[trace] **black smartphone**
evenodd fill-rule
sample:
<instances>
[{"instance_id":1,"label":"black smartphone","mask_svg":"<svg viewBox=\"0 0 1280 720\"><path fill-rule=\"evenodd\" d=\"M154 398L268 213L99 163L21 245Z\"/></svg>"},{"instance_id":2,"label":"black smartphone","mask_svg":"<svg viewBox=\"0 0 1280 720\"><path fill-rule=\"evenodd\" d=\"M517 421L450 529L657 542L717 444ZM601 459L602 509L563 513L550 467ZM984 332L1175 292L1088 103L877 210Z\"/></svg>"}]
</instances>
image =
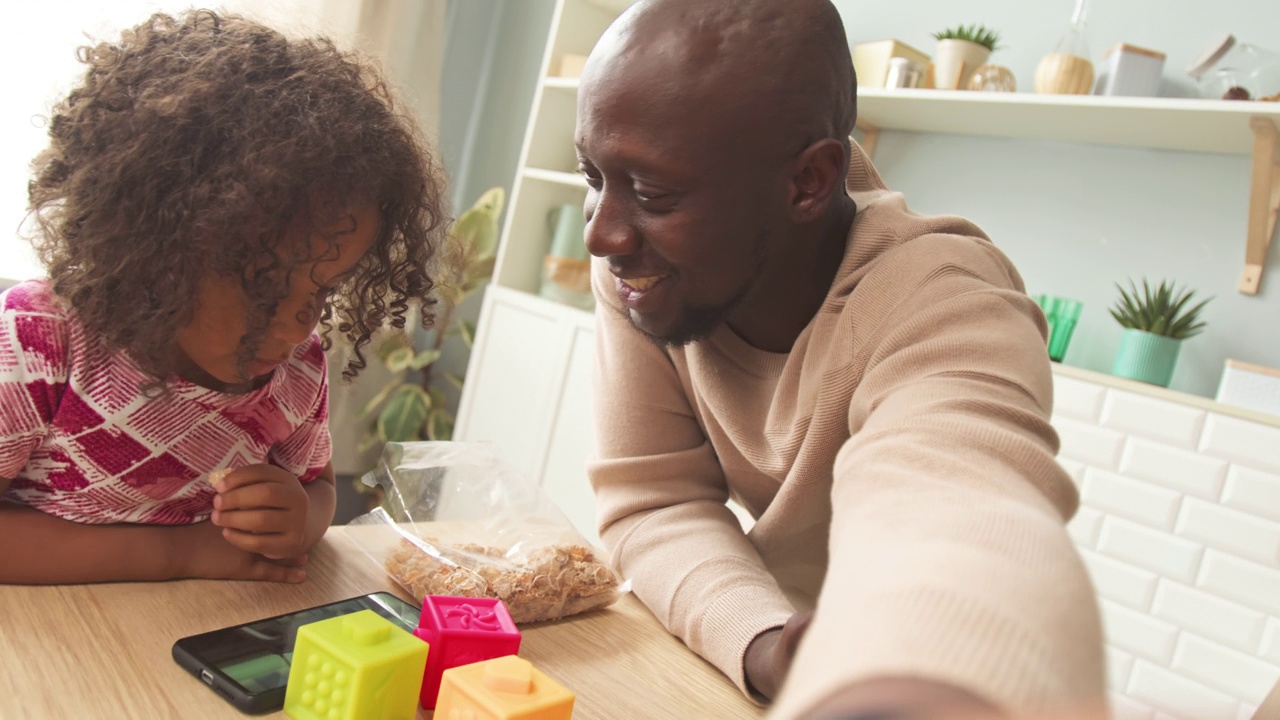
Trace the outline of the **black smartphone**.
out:
<instances>
[{"instance_id":1,"label":"black smartphone","mask_svg":"<svg viewBox=\"0 0 1280 720\"><path fill-rule=\"evenodd\" d=\"M390 593L380 592L179 639L172 647L172 656L176 662L245 714L260 714L282 710L297 630L302 625L366 609L370 609L411 632L416 629L420 615L420 608Z\"/></svg>"}]
</instances>

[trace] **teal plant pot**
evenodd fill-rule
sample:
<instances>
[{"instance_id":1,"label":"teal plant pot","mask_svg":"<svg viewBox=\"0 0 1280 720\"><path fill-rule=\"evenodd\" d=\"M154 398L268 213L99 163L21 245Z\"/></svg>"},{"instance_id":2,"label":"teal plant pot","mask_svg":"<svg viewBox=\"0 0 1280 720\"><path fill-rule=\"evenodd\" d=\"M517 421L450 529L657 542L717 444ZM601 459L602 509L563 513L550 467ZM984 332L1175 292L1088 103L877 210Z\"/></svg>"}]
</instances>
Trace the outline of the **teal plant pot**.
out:
<instances>
[{"instance_id":1,"label":"teal plant pot","mask_svg":"<svg viewBox=\"0 0 1280 720\"><path fill-rule=\"evenodd\" d=\"M1164 387L1168 386L1172 378L1181 345L1180 340L1135 329L1125 329L1113 366L1112 374Z\"/></svg>"}]
</instances>

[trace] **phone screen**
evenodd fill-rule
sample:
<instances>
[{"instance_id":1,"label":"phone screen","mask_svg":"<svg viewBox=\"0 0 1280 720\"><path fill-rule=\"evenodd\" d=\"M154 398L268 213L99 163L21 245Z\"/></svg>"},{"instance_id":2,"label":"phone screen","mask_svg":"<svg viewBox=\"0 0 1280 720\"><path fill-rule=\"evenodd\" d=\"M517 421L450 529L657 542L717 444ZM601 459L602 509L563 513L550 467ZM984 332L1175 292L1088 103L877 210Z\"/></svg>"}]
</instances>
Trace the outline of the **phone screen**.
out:
<instances>
[{"instance_id":1,"label":"phone screen","mask_svg":"<svg viewBox=\"0 0 1280 720\"><path fill-rule=\"evenodd\" d=\"M215 671L232 682L246 695L260 695L284 690L287 683L297 630L302 625L366 609L370 609L411 632L416 628L420 614L419 608L389 593L377 593L365 596L185 638L176 644L204 669Z\"/></svg>"}]
</instances>

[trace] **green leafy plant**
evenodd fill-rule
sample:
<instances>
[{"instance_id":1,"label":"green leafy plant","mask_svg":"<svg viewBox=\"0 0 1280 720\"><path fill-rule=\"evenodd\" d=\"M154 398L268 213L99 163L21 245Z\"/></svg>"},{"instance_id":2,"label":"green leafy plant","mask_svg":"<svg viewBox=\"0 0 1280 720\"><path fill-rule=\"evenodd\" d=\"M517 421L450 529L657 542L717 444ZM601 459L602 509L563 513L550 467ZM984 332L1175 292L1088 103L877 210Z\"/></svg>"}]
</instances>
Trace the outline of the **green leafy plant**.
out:
<instances>
[{"instance_id":1,"label":"green leafy plant","mask_svg":"<svg viewBox=\"0 0 1280 720\"><path fill-rule=\"evenodd\" d=\"M378 345L376 355L394 376L361 410L359 419L371 421L359 447L362 452L382 443L422 440L444 441L452 438L455 416L437 382L443 380L461 391L465 378L447 372L435 374L435 364L440 359L446 339L457 334L469 351L475 335L475 325L456 316L457 306L493 275L495 263L500 217L505 199L503 188L497 187L487 191L452 224L444 242L436 251L435 322L420 347L413 323L388 335Z\"/></svg>"},{"instance_id":2,"label":"green leafy plant","mask_svg":"<svg viewBox=\"0 0 1280 720\"><path fill-rule=\"evenodd\" d=\"M999 33L977 23L967 26L961 25L954 28L949 28L933 34L933 37L937 40L951 39L968 41L985 47L992 51L996 50L1000 37Z\"/></svg>"},{"instance_id":3,"label":"green leafy plant","mask_svg":"<svg viewBox=\"0 0 1280 720\"><path fill-rule=\"evenodd\" d=\"M1121 326L1181 340L1199 334L1206 325L1199 318L1203 309L1212 298L1206 299L1195 305L1189 305L1196 292L1189 290L1180 290L1172 283L1163 280L1154 290L1144 277L1141 292L1131 279L1129 291L1116 284L1121 296L1110 310L1112 316Z\"/></svg>"}]
</instances>

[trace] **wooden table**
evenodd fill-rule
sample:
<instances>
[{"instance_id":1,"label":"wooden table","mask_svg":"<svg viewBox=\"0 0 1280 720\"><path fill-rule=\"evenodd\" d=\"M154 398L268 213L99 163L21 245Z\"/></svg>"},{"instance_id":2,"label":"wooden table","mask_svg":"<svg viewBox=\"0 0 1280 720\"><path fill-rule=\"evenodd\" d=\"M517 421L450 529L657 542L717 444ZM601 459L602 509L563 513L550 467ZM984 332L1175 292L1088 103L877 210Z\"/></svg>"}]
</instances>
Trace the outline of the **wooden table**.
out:
<instances>
[{"instance_id":1,"label":"wooden table","mask_svg":"<svg viewBox=\"0 0 1280 720\"><path fill-rule=\"evenodd\" d=\"M353 544L346 528L338 527L311 553L306 584L296 585L196 580L156 584L119 584L48 587L0 586L0 718L79 719L246 718L172 661L171 644L180 637L381 590L405 594ZM761 718L764 712L747 701L728 680L670 636L634 596L629 595L610 608L559 621L524 627L520 654L576 693L574 720L614 720L680 718ZM431 718L432 713L419 710L419 719Z\"/></svg>"}]
</instances>

